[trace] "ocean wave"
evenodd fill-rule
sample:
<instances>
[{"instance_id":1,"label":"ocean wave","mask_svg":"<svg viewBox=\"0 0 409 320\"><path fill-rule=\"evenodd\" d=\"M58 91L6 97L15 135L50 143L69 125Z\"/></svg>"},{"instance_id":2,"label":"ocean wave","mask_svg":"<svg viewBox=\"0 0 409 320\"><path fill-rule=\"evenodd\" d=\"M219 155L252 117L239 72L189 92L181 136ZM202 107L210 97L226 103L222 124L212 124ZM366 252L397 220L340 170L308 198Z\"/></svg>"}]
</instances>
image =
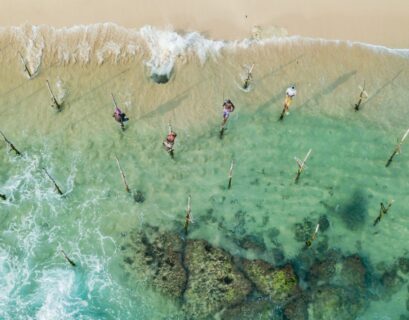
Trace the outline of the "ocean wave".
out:
<instances>
[{"instance_id":1,"label":"ocean wave","mask_svg":"<svg viewBox=\"0 0 409 320\"><path fill-rule=\"evenodd\" d=\"M249 38L232 41L225 41L208 39L198 32L179 33L170 29L162 30L152 26L145 26L140 29L128 29L112 23L100 23L102 24L83 25L61 28L57 28L45 25L32 25L26 24L19 27L0 27L0 40L10 41L15 50L21 51L26 62L33 74L39 71L42 61L48 57L60 64L80 63L85 64L94 62L100 65L108 61L118 63L129 60L139 54L144 57L143 62L150 70L151 76L169 78L177 59L185 63L190 55L196 56L203 65L209 56L216 58L222 51L241 50L262 46L281 45L344 45L363 48L379 53L397 55L402 57L409 58L409 49L394 49L383 46L351 41L331 40L298 36L275 36L264 38Z\"/></svg>"}]
</instances>

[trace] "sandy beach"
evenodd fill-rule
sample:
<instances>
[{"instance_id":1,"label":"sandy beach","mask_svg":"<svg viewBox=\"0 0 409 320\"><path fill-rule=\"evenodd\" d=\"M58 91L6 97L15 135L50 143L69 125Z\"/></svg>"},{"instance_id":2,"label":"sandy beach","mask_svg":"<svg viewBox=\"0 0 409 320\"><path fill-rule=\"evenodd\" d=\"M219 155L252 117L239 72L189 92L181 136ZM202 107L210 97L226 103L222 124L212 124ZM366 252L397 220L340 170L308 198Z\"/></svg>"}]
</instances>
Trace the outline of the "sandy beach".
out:
<instances>
[{"instance_id":1,"label":"sandy beach","mask_svg":"<svg viewBox=\"0 0 409 320\"><path fill-rule=\"evenodd\" d=\"M128 28L139 28L145 25L153 25L161 28L170 27L177 31L199 31L214 39L241 39L250 35L254 26L262 26L270 35L297 35L320 38L359 41L396 48L409 48L408 30L409 26L409 3L405 0L358 0L332 1L322 0L295 0L291 1L279 0L259 0L255 1L235 0L218 1L214 0L175 0L171 1L153 0L149 1L139 0L98 1L94 0L84 1L77 0L65 1L39 0L35 1L21 0L1 0L1 26L17 26L27 22L34 25L46 24L58 27L106 22L112 22Z\"/></svg>"}]
</instances>

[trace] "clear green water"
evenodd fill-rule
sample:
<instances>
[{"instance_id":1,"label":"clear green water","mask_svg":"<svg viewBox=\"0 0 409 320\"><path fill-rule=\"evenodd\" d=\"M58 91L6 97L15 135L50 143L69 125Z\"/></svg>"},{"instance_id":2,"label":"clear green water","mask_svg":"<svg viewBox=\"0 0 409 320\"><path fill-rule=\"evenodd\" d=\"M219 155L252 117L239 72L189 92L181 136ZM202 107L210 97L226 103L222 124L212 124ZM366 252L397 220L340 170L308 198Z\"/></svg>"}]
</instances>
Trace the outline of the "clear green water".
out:
<instances>
[{"instance_id":1,"label":"clear green water","mask_svg":"<svg viewBox=\"0 0 409 320\"><path fill-rule=\"evenodd\" d=\"M326 235L329 247L340 249L344 254L358 253L370 262L374 275L380 274L379 265L392 266L399 257L407 255L408 184L409 156L405 146L388 169L384 165L394 147L395 141L408 127L407 88L409 84L408 59L345 46L292 44L287 48L268 46L226 53L201 65L195 58L177 63L170 82L160 86L151 80L141 57L115 64L108 62L102 65L42 65L38 77L27 81L9 52L1 58L2 75L0 98L1 129L25 155L17 157L3 145L0 154L0 191L9 197L9 201L0 203L0 319L153 319L184 318L178 307L149 287L145 278L130 281L124 271L120 246L131 231L150 224L173 232L182 229L187 195L191 195L194 222L189 237L207 240L235 254L251 258L258 257L274 262L271 250L279 244L288 260L295 260L304 244L294 240L294 224L309 218L315 223L325 213L331 223ZM399 315L406 314L407 278L401 275L405 284L392 296L372 303L360 319L398 319ZM51 109L44 79L62 80L65 104L61 114ZM218 138L221 99L229 96L238 106L230 119L224 140ZM294 81L300 91L285 122L277 122L286 86ZM126 131L122 132L111 116L110 92L114 92L131 120ZM267 250L258 256L239 248L235 242L246 235L256 235L264 240ZM243 92L238 86L242 64L256 58L255 79L249 92ZM178 135L175 162L163 151L161 145L170 119ZM118 156L132 190L141 190L147 200L137 204L124 190L114 157ZM356 88L366 78L370 97L358 114L352 110L360 90ZM390 212L375 229L372 224L378 213L379 202L395 199ZM311 147L312 154L298 184L293 183L297 167L294 157L302 158ZM46 167L67 195L59 197L42 171ZM232 158L236 162L232 190L227 190L227 176ZM72 269L60 253L63 248L78 265ZM245 212L244 218L237 221L237 211ZM271 235L276 228L280 233L274 240Z\"/></svg>"}]
</instances>

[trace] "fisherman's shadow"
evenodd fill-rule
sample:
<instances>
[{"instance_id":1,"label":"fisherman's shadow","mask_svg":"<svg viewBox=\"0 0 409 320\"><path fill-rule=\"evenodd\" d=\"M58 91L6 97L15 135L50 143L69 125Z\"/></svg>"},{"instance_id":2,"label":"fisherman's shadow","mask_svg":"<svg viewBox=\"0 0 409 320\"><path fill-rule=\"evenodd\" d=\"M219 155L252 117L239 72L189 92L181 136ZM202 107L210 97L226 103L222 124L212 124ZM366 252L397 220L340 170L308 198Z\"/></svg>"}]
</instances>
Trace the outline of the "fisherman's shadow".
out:
<instances>
[{"instance_id":1,"label":"fisherman's shadow","mask_svg":"<svg viewBox=\"0 0 409 320\"><path fill-rule=\"evenodd\" d=\"M187 88L182 92L176 96L163 103L158 106L153 110L144 114L137 119L138 120L143 120L149 118L151 118L157 115L163 115L169 112L174 110L179 107L181 103L189 97L190 90L204 82L196 82Z\"/></svg>"},{"instance_id":2,"label":"fisherman's shadow","mask_svg":"<svg viewBox=\"0 0 409 320\"><path fill-rule=\"evenodd\" d=\"M259 117L264 118L265 118L265 116L264 112L270 107L274 107L276 103L277 103L282 100L284 101L284 96L283 91L284 93L287 87L288 86L285 86L280 89L279 93L273 96L268 100L262 104L257 107L253 116L255 118Z\"/></svg>"},{"instance_id":3,"label":"fisherman's shadow","mask_svg":"<svg viewBox=\"0 0 409 320\"><path fill-rule=\"evenodd\" d=\"M174 109L178 108L183 101L188 98L188 94L184 92L184 94L179 95L158 106L158 107L151 111L145 114L138 118L138 120L143 120L149 118L155 117L157 115L162 115L169 112L174 110Z\"/></svg>"},{"instance_id":4,"label":"fisherman's shadow","mask_svg":"<svg viewBox=\"0 0 409 320\"><path fill-rule=\"evenodd\" d=\"M400 76L403 71L403 69L401 70L399 70L393 78L386 82L372 94L368 96L370 97L364 101L360 104L360 110L365 106L383 91L386 87L390 85ZM355 102L353 105L355 109Z\"/></svg>"},{"instance_id":5,"label":"fisherman's shadow","mask_svg":"<svg viewBox=\"0 0 409 320\"><path fill-rule=\"evenodd\" d=\"M330 84L320 91L312 96L299 106L300 108L311 104L318 105L321 99L325 96L330 94L335 90L341 85L348 81L351 77L357 73L357 72L358 71L355 70L345 73L332 82Z\"/></svg>"},{"instance_id":6,"label":"fisherman's shadow","mask_svg":"<svg viewBox=\"0 0 409 320\"><path fill-rule=\"evenodd\" d=\"M263 76L254 81L256 83L260 82L267 78L271 77L277 74L282 70L291 65L294 63L297 63L298 65L298 61L305 55L303 54L300 55L290 61L279 66L275 69L270 72L267 73Z\"/></svg>"}]
</instances>

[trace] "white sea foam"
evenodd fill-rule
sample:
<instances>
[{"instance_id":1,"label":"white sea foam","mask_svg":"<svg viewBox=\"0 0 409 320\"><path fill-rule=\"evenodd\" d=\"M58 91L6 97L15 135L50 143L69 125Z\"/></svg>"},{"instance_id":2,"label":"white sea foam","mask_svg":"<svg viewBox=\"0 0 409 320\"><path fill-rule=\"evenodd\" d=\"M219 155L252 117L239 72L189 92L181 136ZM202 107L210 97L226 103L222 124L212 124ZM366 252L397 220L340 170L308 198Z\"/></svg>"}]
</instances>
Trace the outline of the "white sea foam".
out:
<instances>
[{"instance_id":1,"label":"white sea foam","mask_svg":"<svg viewBox=\"0 0 409 320\"><path fill-rule=\"evenodd\" d=\"M64 269L55 269L53 270L44 270L39 280L39 287L37 290L36 295L37 299L41 300L41 306L36 315L36 319L42 320L67 319L76 319L74 310L69 310L69 306L78 300L78 298L73 297L75 289L75 274L74 270Z\"/></svg>"},{"instance_id":2,"label":"white sea foam","mask_svg":"<svg viewBox=\"0 0 409 320\"><path fill-rule=\"evenodd\" d=\"M127 29L112 23L101 23L103 24L82 25L65 28L55 28L47 26L33 26L26 24L20 27L0 28L0 38L7 38L12 32L12 38L18 48L25 48L25 56L31 68L37 72L45 55L49 55L57 58L59 63L65 64L70 63L88 64L94 60L99 64L109 61L116 63L130 58L147 48L146 54L150 57L144 61L150 69L151 74L170 76L176 61L184 62L188 61L189 56L194 55L198 57L201 63L205 62L209 56L216 57L224 50L244 50L256 46L276 45L280 46L287 45L345 45L364 48L383 54L391 54L409 58L409 49L393 49L382 46L353 41L330 40L297 36L276 36L259 39L246 39L234 41L221 41L208 39L198 32L192 32L181 34L171 30L161 30L151 26L146 26L139 29Z\"/></svg>"},{"instance_id":3,"label":"white sea foam","mask_svg":"<svg viewBox=\"0 0 409 320\"><path fill-rule=\"evenodd\" d=\"M0 317L4 318L6 313L2 313L5 311L6 307L12 298L12 290L15 288L17 280L17 275L15 271L15 263L13 257L11 257L7 251L0 247L0 275L1 273L0 282Z\"/></svg>"},{"instance_id":4,"label":"white sea foam","mask_svg":"<svg viewBox=\"0 0 409 320\"><path fill-rule=\"evenodd\" d=\"M112 57L115 63L117 63L119 59L121 52L121 45L115 42L111 41L105 43L103 47L96 52L96 53L98 64L102 64L108 57Z\"/></svg>"},{"instance_id":5,"label":"white sea foam","mask_svg":"<svg viewBox=\"0 0 409 320\"><path fill-rule=\"evenodd\" d=\"M199 32L193 32L182 35L172 31L159 30L151 26L141 27L140 34L145 42L146 42L151 54L150 60L145 63L151 68L151 72L156 74L169 76L174 65L176 59L181 57L186 58L187 54L196 54L199 58L202 64L205 62L209 54L217 55L224 46L226 42L206 39Z\"/></svg>"}]
</instances>

